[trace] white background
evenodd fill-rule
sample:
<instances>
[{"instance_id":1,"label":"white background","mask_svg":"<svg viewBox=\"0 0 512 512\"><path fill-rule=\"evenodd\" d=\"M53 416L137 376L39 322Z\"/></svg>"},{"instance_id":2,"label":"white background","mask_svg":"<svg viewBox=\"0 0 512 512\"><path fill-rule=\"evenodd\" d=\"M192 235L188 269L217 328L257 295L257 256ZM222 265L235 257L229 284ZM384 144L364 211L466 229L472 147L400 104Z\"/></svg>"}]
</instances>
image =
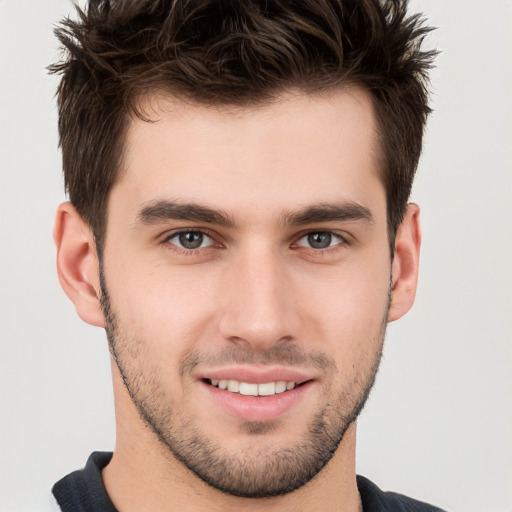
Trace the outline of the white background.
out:
<instances>
[{"instance_id":1,"label":"white background","mask_svg":"<svg viewBox=\"0 0 512 512\"><path fill-rule=\"evenodd\" d=\"M512 2L508 0L415 0L410 7L424 11L438 30L428 41L443 51L432 77L434 114L430 121L413 199L421 204L424 239L419 290L415 307L405 318L389 328L383 367L368 405L359 422L358 472L374 480L379 486L434 503L454 512L512 512L512 336L512 205L511 118ZM51 233L55 207L64 199L53 94L56 80L47 76L44 67L56 59L52 25L72 8L68 0L0 0L0 165L0 334L1 338L0 471L0 511L33 510L57 479L84 464L90 451L114 448L114 419L107 346L103 331L82 324L57 282Z\"/></svg>"}]
</instances>

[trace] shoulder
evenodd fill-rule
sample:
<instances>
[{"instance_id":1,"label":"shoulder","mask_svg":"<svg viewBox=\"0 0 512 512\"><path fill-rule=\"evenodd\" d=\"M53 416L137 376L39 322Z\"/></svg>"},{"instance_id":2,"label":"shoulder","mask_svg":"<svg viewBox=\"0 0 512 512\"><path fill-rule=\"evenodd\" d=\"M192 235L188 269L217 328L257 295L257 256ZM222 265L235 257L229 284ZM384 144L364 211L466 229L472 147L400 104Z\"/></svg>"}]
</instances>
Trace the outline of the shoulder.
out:
<instances>
[{"instance_id":1,"label":"shoulder","mask_svg":"<svg viewBox=\"0 0 512 512\"><path fill-rule=\"evenodd\" d=\"M53 510L62 510L62 512L87 512L92 510L100 512L117 512L109 497L103 482L101 472L111 459L113 453L109 452L93 452L89 458L84 468L73 472L69 474L60 480L53 486L52 491L54 497L59 508ZM51 512L53 509L47 509Z\"/></svg>"},{"instance_id":2,"label":"shoulder","mask_svg":"<svg viewBox=\"0 0 512 512\"><path fill-rule=\"evenodd\" d=\"M357 478L357 483L363 507L364 512L445 512L441 509L434 506L408 497L397 493L383 491L375 484L366 478L358 475Z\"/></svg>"}]
</instances>

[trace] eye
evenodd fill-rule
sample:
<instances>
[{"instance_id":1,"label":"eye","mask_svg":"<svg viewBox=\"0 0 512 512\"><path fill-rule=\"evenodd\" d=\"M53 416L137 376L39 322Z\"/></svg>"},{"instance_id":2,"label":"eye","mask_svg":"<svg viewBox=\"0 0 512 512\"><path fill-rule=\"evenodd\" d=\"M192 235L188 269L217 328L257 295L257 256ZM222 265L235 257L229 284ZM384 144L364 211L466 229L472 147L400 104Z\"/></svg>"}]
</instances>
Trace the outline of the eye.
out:
<instances>
[{"instance_id":1,"label":"eye","mask_svg":"<svg viewBox=\"0 0 512 512\"><path fill-rule=\"evenodd\" d=\"M311 232L301 237L297 243L298 246L303 247L308 247L314 249L326 249L343 243L346 241L341 236L331 231L317 231L315 232Z\"/></svg>"},{"instance_id":2,"label":"eye","mask_svg":"<svg viewBox=\"0 0 512 512\"><path fill-rule=\"evenodd\" d=\"M168 237L166 241L176 246L181 249L189 250L193 250L211 246L214 242L210 236L205 233L201 231L194 231L190 230L188 231L183 231L177 232Z\"/></svg>"}]
</instances>

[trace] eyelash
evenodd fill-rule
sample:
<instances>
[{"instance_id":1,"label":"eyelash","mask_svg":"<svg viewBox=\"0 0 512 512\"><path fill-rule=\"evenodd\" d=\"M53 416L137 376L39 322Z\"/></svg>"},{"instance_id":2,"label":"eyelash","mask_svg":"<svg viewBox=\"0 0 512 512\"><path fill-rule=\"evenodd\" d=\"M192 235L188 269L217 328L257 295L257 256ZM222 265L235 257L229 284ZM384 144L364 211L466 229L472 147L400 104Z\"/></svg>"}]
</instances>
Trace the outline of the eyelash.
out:
<instances>
[{"instance_id":1,"label":"eyelash","mask_svg":"<svg viewBox=\"0 0 512 512\"><path fill-rule=\"evenodd\" d=\"M299 249L301 248L309 251L309 253L319 257L328 255L350 245L346 235L334 230L323 229L318 229L316 230L311 230L304 232L298 237L296 242L293 245L293 249ZM324 248L316 248L298 245L298 242L312 234L328 234L338 239L340 241L331 246Z\"/></svg>"},{"instance_id":2,"label":"eyelash","mask_svg":"<svg viewBox=\"0 0 512 512\"><path fill-rule=\"evenodd\" d=\"M201 228L189 228L174 231L166 235L162 242L162 244L171 250L187 256L193 256L210 249L217 245L217 249L221 244L216 243L214 234L208 230ZM326 255L343 247L347 247L350 244L346 237L339 232L334 230L315 230L310 230L302 233L297 237L295 242L290 247L295 250L302 248L317 256ZM171 241L180 235L188 233L200 233L211 239L212 243L206 247L200 247L196 249L188 249L180 247ZM339 239L339 242L326 248L316 248L298 245L299 241L310 235L322 233L327 233Z\"/></svg>"},{"instance_id":3,"label":"eyelash","mask_svg":"<svg viewBox=\"0 0 512 512\"><path fill-rule=\"evenodd\" d=\"M210 249L216 245L215 238L210 231L202 228L195 228L191 229L190 228L186 229L182 229L174 231L168 234L162 241L162 245L166 246L169 249L183 255L189 256L193 256L202 253L206 250ZM213 243L206 247L202 247L195 249L188 249L180 247L176 244L171 241L177 237L181 234L185 234L188 233L200 233L206 236L211 239Z\"/></svg>"}]
</instances>

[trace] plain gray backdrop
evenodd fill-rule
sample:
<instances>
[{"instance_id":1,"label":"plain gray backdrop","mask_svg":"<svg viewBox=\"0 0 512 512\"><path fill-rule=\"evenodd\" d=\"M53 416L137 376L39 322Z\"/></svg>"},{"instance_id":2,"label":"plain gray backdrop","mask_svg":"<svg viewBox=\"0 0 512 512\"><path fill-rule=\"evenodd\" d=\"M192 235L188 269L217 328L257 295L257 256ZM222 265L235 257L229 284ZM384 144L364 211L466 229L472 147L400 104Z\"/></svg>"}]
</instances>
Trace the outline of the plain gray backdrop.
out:
<instances>
[{"instance_id":1,"label":"plain gray backdrop","mask_svg":"<svg viewBox=\"0 0 512 512\"><path fill-rule=\"evenodd\" d=\"M434 116L430 119L413 198L422 208L423 242L419 290L413 311L389 328L383 364L372 396L359 421L357 470L383 487L440 505L454 512L512 512L512 337L512 177L511 153L512 137L512 2L508 0L414 0L410 8L422 11L439 30L427 40L443 51L432 74ZM92 450L111 450L114 445L114 419L108 352L104 332L81 322L57 282L51 233L55 208L64 199L54 97L55 79L47 76L44 67L57 59L53 25L73 8L68 0L0 0L0 262L1 414L0 511L34 510L58 478L83 465Z\"/></svg>"}]
</instances>

